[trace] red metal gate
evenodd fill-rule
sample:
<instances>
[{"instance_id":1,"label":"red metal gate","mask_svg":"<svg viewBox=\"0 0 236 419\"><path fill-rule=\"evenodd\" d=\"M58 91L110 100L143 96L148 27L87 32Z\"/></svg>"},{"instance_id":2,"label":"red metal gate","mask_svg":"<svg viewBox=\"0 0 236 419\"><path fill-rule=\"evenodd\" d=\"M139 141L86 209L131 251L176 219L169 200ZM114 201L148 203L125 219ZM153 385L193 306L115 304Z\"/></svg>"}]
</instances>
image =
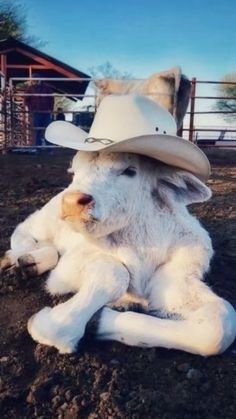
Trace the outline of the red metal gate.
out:
<instances>
[{"instance_id":1,"label":"red metal gate","mask_svg":"<svg viewBox=\"0 0 236 419\"><path fill-rule=\"evenodd\" d=\"M235 100L235 109L236 107L236 96L222 96L217 94L217 86L222 85L232 85L236 87L236 82L226 81L209 81L197 80L196 78L192 78L191 83L191 93L189 109L186 116L183 131L186 134L189 141L194 142L203 147L215 146L218 147L236 147L236 110L217 110L214 105L219 100ZM197 121L199 117L204 115L218 117L217 126L211 124L204 126ZM198 93L200 87L202 87L203 85L207 91L207 86L211 86L211 90L216 90L216 94L213 93L204 95ZM234 117L235 123L228 124L226 121L224 125L222 116L231 114ZM202 109L204 101L208 105Z\"/></svg>"}]
</instances>

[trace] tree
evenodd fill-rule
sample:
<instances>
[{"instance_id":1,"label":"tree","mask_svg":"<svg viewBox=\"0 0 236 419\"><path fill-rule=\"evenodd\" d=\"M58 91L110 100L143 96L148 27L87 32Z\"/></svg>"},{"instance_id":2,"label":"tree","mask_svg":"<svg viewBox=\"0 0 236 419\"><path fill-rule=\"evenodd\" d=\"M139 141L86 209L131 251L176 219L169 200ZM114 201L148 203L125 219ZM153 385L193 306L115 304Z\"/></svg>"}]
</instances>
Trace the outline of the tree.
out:
<instances>
[{"instance_id":1,"label":"tree","mask_svg":"<svg viewBox=\"0 0 236 419\"><path fill-rule=\"evenodd\" d=\"M0 0L0 40L6 39L10 37L14 37L20 41L30 44L34 46L42 46L43 43L36 37L28 34L27 10L24 4L14 2L13 0Z\"/></svg>"},{"instance_id":2,"label":"tree","mask_svg":"<svg viewBox=\"0 0 236 419\"><path fill-rule=\"evenodd\" d=\"M224 82L231 82L235 84L219 84L217 88L217 92L219 96L222 96L226 98L218 99L216 103L215 108L219 111L229 112L230 113L222 114L223 119L228 122L233 122L236 118L236 73L232 73L225 76L222 80Z\"/></svg>"},{"instance_id":3,"label":"tree","mask_svg":"<svg viewBox=\"0 0 236 419\"><path fill-rule=\"evenodd\" d=\"M101 64L97 66L93 66L88 69L89 73L93 78L97 78L97 79L101 78L120 79L129 79L132 77L131 73L124 71L122 71L116 68L108 61L106 62Z\"/></svg>"}]
</instances>

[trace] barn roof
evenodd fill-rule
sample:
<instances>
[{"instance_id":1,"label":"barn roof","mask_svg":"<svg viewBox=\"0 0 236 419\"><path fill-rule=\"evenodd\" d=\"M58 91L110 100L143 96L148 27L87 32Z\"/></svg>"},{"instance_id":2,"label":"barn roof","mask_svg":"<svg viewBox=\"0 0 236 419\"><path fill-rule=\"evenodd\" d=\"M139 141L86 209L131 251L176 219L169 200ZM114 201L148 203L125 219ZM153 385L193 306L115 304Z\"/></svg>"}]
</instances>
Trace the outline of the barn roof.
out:
<instances>
[{"instance_id":1,"label":"barn roof","mask_svg":"<svg viewBox=\"0 0 236 419\"><path fill-rule=\"evenodd\" d=\"M13 38L7 38L9 39L0 40L0 55L5 57L5 61L1 59L1 71L5 74L7 81L12 77L28 77L33 72L37 73L39 77L52 78L58 77L65 78L90 78L90 76L51 56L31 46ZM46 84L48 84L57 92L61 92L72 96L76 94L84 94L90 80L72 81L56 81L52 80Z\"/></svg>"}]
</instances>

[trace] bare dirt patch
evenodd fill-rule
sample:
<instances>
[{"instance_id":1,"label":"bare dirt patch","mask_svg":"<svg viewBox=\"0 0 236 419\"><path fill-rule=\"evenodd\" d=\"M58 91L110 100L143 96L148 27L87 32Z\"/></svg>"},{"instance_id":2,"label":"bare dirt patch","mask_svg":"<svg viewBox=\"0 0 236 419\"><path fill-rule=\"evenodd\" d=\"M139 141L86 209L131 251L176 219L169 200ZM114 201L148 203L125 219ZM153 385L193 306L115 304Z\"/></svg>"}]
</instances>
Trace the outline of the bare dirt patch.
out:
<instances>
[{"instance_id":1,"label":"bare dirt patch","mask_svg":"<svg viewBox=\"0 0 236 419\"><path fill-rule=\"evenodd\" d=\"M26 282L14 274L4 273L0 279L0 418L50 418L67 419L72 418L109 419L116 418L129 419L147 418L180 419L228 419L236 417L236 344L232 345L222 356L204 358L172 350L130 348L117 343L107 343L87 342L74 355L59 355L56 350L34 343L26 331L26 324L29 317L45 305L52 305L56 303L44 290L44 278L35 278ZM3 253L9 246L9 238L16 225L29 214L41 206L68 184L69 180L66 170L72 154L66 151L59 151L51 156L44 154L38 156L20 155L13 155L0 156L0 224L0 252ZM207 281L216 292L227 299L236 307L236 166L236 152L228 151L208 152L213 168L213 174L209 184L215 194L210 202L193 206L192 211L200 218L211 234L216 254Z\"/></svg>"}]
</instances>

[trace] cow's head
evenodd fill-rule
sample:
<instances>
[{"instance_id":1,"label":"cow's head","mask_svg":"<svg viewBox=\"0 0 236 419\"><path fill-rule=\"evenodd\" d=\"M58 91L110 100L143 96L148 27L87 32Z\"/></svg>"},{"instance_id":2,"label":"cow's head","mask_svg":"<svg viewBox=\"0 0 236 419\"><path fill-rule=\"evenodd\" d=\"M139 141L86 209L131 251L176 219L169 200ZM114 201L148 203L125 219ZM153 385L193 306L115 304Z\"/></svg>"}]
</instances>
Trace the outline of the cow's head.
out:
<instances>
[{"instance_id":1,"label":"cow's head","mask_svg":"<svg viewBox=\"0 0 236 419\"><path fill-rule=\"evenodd\" d=\"M73 174L73 180L63 195L62 204L62 218L70 224L72 228L82 233L98 237L107 236L114 232L137 226L145 225L160 212L164 213L173 209L177 211L180 205L188 205L188 203L206 201L210 196L210 190L192 174L166 165L149 158L130 153L86 152L80 152L74 157L71 170Z\"/></svg>"}]
</instances>

